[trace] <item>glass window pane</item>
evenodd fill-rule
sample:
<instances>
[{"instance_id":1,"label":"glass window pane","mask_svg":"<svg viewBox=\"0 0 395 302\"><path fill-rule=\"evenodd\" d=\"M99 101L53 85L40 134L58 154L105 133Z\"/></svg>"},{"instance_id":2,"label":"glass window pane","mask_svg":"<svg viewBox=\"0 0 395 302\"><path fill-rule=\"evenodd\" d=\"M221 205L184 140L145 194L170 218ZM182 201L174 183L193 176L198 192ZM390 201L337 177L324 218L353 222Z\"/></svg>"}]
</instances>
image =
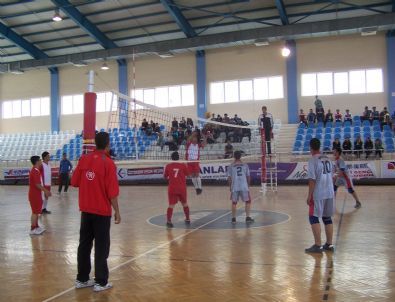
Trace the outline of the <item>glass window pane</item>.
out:
<instances>
[{"instance_id":1,"label":"glass window pane","mask_svg":"<svg viewBox=\"0 0 395 302\"><path fill-rule=\"evenodd\" d=\"M227 81L229 82L225 82L225 103L236 102L240 101L239 100L238 81Z\"/></svg>"},{"instance_id":2,"label":"glass window pane","mask_svg":"<svg viewBox=\"0 0 395 302\"><path fill-rule=\"evenodd\" d=\"M366 91L365 72L365 70L357 70L355 71L350 71L349 76L349 81L350 93L352 94L361 93L365 93Z\"/></svg>"},{"instance_id":3,"label":"glass window pane","mask_svg":"<svg viewBox=\"0 0 395 302\"><path fill-rule=\"evenodd\" d=\"M268 83L268 79L266 78L257 78L253 80L254 86L254 100L265 100L269 98Z\"/></svg>"},{"instance_id":4,"label":"glass window pane","mask_svg":"<svg viewBox=\"0 0 395 302\"><path fill-rule=\"evenodd\" d=\"M135 91L135 95L132 97L136 98L137 101L143 102L143 89L136 89Z\"/></svg>"},{"instance_id":5,"label":"glass window pane","mask_svg":"<svg viewBox=\"0 0 395 302\"><path fill-rule=\"evenodd\" d=\"M144 103L152 105L156 104L155 103L155 89L144 89L143 94Z\"/></svg>"},{"instance_id":6,"label":"glass window pane","mask_svg":"<svg viewBox=\"0 0 395 302\"><path fill-rule=\"evenodd\" d=\"M155 105L159 107L164 108L168 107L169 99L168 87L157 87L159 88L155 88Z\"/></svg>"},{"instance_id":7,"label":"glass window pane","mask_svg":"<svg viewBox=\"0 0 395 302\"><path fill-rule=\"evenodd\" d=\"M194 95L195 97L194 89L194 85L183 85L182 87L181 85L182 101L182 105L185 106L193 106L195 102L194 101Z\"/></svg>"},{"instance_id":8,"label":"glass window pane","mask_svg":"<svg viewBox=\"0 0 395 302\"><path fill-rule=\"evenodd\" d=\"M301 80L302 92L302 96L313 96L317 95L317 88L316 75L315 73L312 73L308 74L302 74Z\"/></svg>"},{"instance_id":9,"label":"glass window pane","mask_svg":"<svg viewBox=\"0 0 395 302\"><path fill-rule=\"evenodd\" d=\"M106 110L106 94L104 93L97 93L96 106L96 112L105 112Z\"/></svg>"},{"instance_id":10,"label":"glass window pane","mask_svg":"<svg viewBox=\"0 0 395 302\"><path fill-rule=\"evenodd\" d=\"M3 102L3 118L6 119L12 118L12 113L13 109L12 106L12 102L10 101L7 101Z\"/></svg>"},{"instance_id":11,"label":"glass window pane","mask_svg":"<svg viewBox=\"0 0 395 302\"><path fill-rule=\"evenodd\" d=\"M21 116L21 101L19 100L14 100L16 101L12 101L12 117L15 118L20 118Z\"/></svg>"},{"instance_id":12,"label":"glass window pane","mask_svg":"<svg viewBox=\"0 0 395 302\"><path fill-rule=\"evenodd\" d=\"M181 87L179 86L170 86L169 89L169 107L181 106Z\"/></svg>"},{"instance_id":13,"label":"glass window pane","mask_svg":"<svg viewBox=\"0 0 395 302\"><path fill-rule=\"evenodd\" d=\"M251 80L244 80L239 82L240 100L240 101L244 101L253 100L253 81Z\"/></svg>"},{"instance_id":14,"label":"glass window pane","mask_svg":"<svg viewBox=\"0 0 395 302\"><path fill-rule=\"evenodd\" d=\"M379 92L383 92L383 78L382 69L369 69L371 70L366 70L366 92L370 93Z\"/></svg>"},{"instance_id":15,"label":"glass window pane","mask_svg":"<svg viewBox=\"0 0 395 302\"><path fill-rule=\"evenodd\" d=\"M337 94L344 93L348 93L349 88L348 85L349 84L348 77L348 73L346 72L341 72L337 73L334 73L334 93Z\"/></svg>"},{"instance_id":16,"label":"glass window pane","mask_svg":"<svg viewBox=\"0 0 395 302\"><path fill-rule=\"evenodd\" d=\"M34 98L32 99L31 100L31 116L40 116L41 114L41 99L39 98Z\"/></svg>"},{"instance_id":17,"label":"glass window pane","mask_svg":"<svg viewBox=\"0 0 395 302\"><path fill-rule=\"evenodd\" d=\"M317 76L317 94L320 95L332 95L333 93L333 78L332 73L318 73Z\"/></svg>"},{"instance_id":18,"label":"glass window pane","mask_svg":"<svg viewBox=\"0 0 395 302\"><path fill-rule=\"evenodd\" d=\"M211 83L210 86L210 103L212 104L223 103L224 101L224 83L222 82L217 82L215 83Z\"/></svg>"},{"instance_id":19,"label":"glass window pane","mask_svg":"<svg viewBox=\"0 0 395 302\"><path fill-rule=\"evenodd\" d=\"M282 76L278 76L276 77L271 77L268 79L269 95L269 99L275 99L282 98L284 97L283 84L283 80Z\"/></svg>"},{"instance_id":20,"label":"glass window pane","mask_svg":"<svg viewBox=\"0 0 395 302\"><path fill-rule=\"evenodd\" d=\"M46 116L50 115L50 101L49 97L43 97L45 98L41 98L41 116Z\"/></svg>"},{"instance_id":21,"label":"glass window pane","mask_svg":"<svg viewBox=\"0 0 395 302\"><path fill-rule=\"evenodd\" d=\"M84 109L84 100L83 95L74 95L73 98L73 114L82 114Z\"/></svg>"},{"instance_id":22,"label":"glass window pane","mask_svg":"<svg viewBox=\"0 0 395 302\"><path fill-rule=\"evenodd\" d=\"M116 94L110 93L111 94L112 106L111 110L114 111L116 111L117 110L119 105L118 106L118 101L119 97Z\"/></svg>"},{"instance_id":23,"label":"glass window pane","mask_svg":"<svg viewBox=\"0 0 395 302\"><path fill-rule=\"evenodd\" d=\"M30 100L22 100L22 116L30 116Z\"/></svg>"}]
</instances>

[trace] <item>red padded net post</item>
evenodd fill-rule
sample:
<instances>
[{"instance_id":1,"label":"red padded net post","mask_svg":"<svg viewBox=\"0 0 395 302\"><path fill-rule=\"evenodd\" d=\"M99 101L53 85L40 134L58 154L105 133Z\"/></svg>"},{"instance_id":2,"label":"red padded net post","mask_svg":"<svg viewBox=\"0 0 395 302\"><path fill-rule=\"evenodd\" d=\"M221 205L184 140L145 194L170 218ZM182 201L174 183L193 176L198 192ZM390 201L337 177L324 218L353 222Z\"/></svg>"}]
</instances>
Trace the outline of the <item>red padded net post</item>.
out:
<instances>
[{"instance_id":1,"label":"red padded net post","mask_svg":"<svg viewBox=\"0 0 395 302\"><path fill-rule=\"evenodd\" d=\"M84 116L83 139L83 154L91 152L95 149L95 145L94 140L95 136L96 116L96 100L97 96L96 93L90 92L86 92L84 95Z\"/></svg>"}]
</instances>

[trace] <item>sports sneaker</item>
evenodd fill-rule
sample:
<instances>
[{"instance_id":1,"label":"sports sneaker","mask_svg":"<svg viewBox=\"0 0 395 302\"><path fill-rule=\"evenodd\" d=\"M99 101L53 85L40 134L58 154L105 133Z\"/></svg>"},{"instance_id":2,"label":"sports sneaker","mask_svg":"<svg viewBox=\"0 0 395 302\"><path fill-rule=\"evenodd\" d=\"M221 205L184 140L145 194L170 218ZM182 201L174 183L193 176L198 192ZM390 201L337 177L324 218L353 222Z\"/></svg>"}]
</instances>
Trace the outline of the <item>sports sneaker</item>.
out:
<instances>
[{"instance_id":1,"label":"sports sneaker","mask_svg":"<svg viewBox=\"0 0 395 302\"><path fill-rule=\"evenodd\" d=\"M356 202L356 203L354 207L354 208L358 209L361 208L361 202L357 201Z\"/></svg>"},{"instance_id":2,"label":"sports sneaker","mask_svg":"<svg viewBox=\"0 0 395 302\"><path fill-rule=\"evenodd\" d=\"M98 292L102 291L107 290L113 287L112 283L108 282L107 284L103 286L99 284L95 284L93 290L93 291Z\"/></svg>"},{"instance_id":3,"label":"sports sneaker","mask_svg":"<svg viewBox=\"0 0 395 302\"><path fill-rule=\"evenodd\" d=\"M48 211L45 207L42 211L42 214L51 214L51 211Z\"/></svg>"},{"instance_id":4,"label":"sports sneaker","mask_svg":"<svg viewBox=\"0 0 395 302\"><path fill-rule=\"evenodd\" d=\"M250 217L246 217L246 223L253 223L254 221L254 219Z\"/></svg>"},{"instance_id":5,"label":"sports sneaker","mask_svg":"<svg viewBox=\"0 0 395 302\"><path fill-rule=\"evenodd\" d=\"M40 234L36 232L36 230L37 228L33 229L29 232L29 235L38 235Z\"/></svg>"},{"instance_id":6,"label":"sports sneaker","mask_svg":"<svg viewBox=\"0 0 395 302\"><path fill-rule=\"evenodd\" d=\"M202 189L198 188L197 190L196 188L196 194L199 195L202 193Z\"/></svg>"},{"instance_id":7,"label":"sports sneaker","mask_svg":"<svg viewBox=\"0 0 395 302\"><path fill-rule=\"evenodd\" d=\"M172 228L175 226L171 223L173 222L167 222L166 224L167 228Z\"/></svg>"},{"instance_id":8,"label":"sports sneaker","mask_svg":"<svg viewBox=\"0 0 395 302\"><path fill-rule=\"evenodd\" d=\"M332 244L325 243L322 247L323 250L326 251L332 251L333 253L334 249L334 245Z\"/></svg>"},{"instance_id":9,"label":"sports sneaker","mask_svg":"<svg viewBox=\"0 0 395 302\"><path fill-rule=\"evenodd\" d=\"M191 220L189 219L185 219L185 223L189 225L191 222Z\"/></svg>"},{"instance_id":10,"label":"sports sneaker","mask_svg":"<svg viewBox=\"0 0 395 302\"><path fill-rule=\"evenodd\" d=\"M78 289L82 288L91 287L95 285L95 281L91 279L87 280L89 281L82 282L78 280L75 281L75 288Z\"/></svg>"},{"instance_id":11,"label":"sports sneaker","mask_svg":"<svg viewBox=\"0 0 395 302\"><path fill-rule=\"evenodd\" d=\"M236 224L236 218L232 218L231 222L233 223L231 224Z\"/></svg>"},{"instance_id":12,"label":"sports sneaker","mask_svg":"<svg viewBox=\"0 0 395 302\"><path fill-rule=\"evenodd\" d=\"M305 251L307 253L322 253L322 251L323 251L321 246L318 246L314 244L314 246L313 244L310 248L306 248Z\"/></svg>"}]
</instances>

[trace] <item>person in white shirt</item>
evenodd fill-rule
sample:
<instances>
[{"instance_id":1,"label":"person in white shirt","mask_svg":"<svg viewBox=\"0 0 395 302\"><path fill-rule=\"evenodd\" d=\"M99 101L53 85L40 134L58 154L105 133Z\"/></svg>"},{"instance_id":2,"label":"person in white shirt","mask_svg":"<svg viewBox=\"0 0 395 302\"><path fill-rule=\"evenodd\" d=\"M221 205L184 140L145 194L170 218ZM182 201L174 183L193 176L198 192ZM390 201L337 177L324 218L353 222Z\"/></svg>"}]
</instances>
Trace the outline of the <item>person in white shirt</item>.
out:
<instances>
[{"instance_id":1,"label":"person in white shirt","mask_svg":"<svg viewBox=\"0 0 395 302\"><path fill-rule=\"evenodd\" d=\"M46 151L42 153L42 159L41 174L44 188L50 192L51 190L51 181L52 175L50 163L49 164L50 158L50 153ZM47 209L48 205L48 197L47 195L43 195L43 199L42 214L52 214L50 213L52 212Z\"/></svg>"},{"instance_id":2,"label":"person in white shirt","mask_svg":"<svg viewBox=\"0 0 395 302\"><path fill-rule=\"evenodd\" d=\"M308 170L309 190L307 200L307 204L309 207L309 218L315 242L311 247L305 249L305 253L322 253L323 250L328 251L333 251L334 249L332 241L333 235L333 227L332 218L335 208L333 178L333 165L331 161L327 156L320 153L320 140L313 138L310 142L310 149L312 156L308 163ZM321 228L319 218L322 218L325 227L326 239L326 243L321 247Z\"/></svg>"},{"instance_id":3,"label":"person in white shirt","mask_svg":"<svg viewBox=\"0 0 395 302\"><path fill-rule=\"evenodd\" d=\"M266 106L262 106L262 114L260 114L258 120L258 124L262 132L263 131L264 131L266 144L266 153L270 155L271 153L271 143L273 124L273 118L272 114L267 112L267 108Z\"/></svg>"}]
</instances>

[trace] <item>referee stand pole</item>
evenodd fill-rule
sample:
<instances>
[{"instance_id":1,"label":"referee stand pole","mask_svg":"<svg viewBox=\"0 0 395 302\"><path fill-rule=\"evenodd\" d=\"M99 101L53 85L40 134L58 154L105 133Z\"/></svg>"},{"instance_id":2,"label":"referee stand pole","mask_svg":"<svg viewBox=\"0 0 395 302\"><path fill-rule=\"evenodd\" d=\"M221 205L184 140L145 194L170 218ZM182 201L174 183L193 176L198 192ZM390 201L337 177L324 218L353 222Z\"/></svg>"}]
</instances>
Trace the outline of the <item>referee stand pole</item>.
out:
<instances>
[{"instance_id":1,"label":"referee stand pole","mask_svg":"<svg viewBox=\"0 0 395 302\"><path fill-rule=\"evenodd\" d=\"M267 175L266 166L266 142L265 129L261 127L260 129L261 143L261 193L262 191L263 195L266 195L267 190L267 186L266 181L267 181L266 177Z\"/></svg>"}]
</instances>

